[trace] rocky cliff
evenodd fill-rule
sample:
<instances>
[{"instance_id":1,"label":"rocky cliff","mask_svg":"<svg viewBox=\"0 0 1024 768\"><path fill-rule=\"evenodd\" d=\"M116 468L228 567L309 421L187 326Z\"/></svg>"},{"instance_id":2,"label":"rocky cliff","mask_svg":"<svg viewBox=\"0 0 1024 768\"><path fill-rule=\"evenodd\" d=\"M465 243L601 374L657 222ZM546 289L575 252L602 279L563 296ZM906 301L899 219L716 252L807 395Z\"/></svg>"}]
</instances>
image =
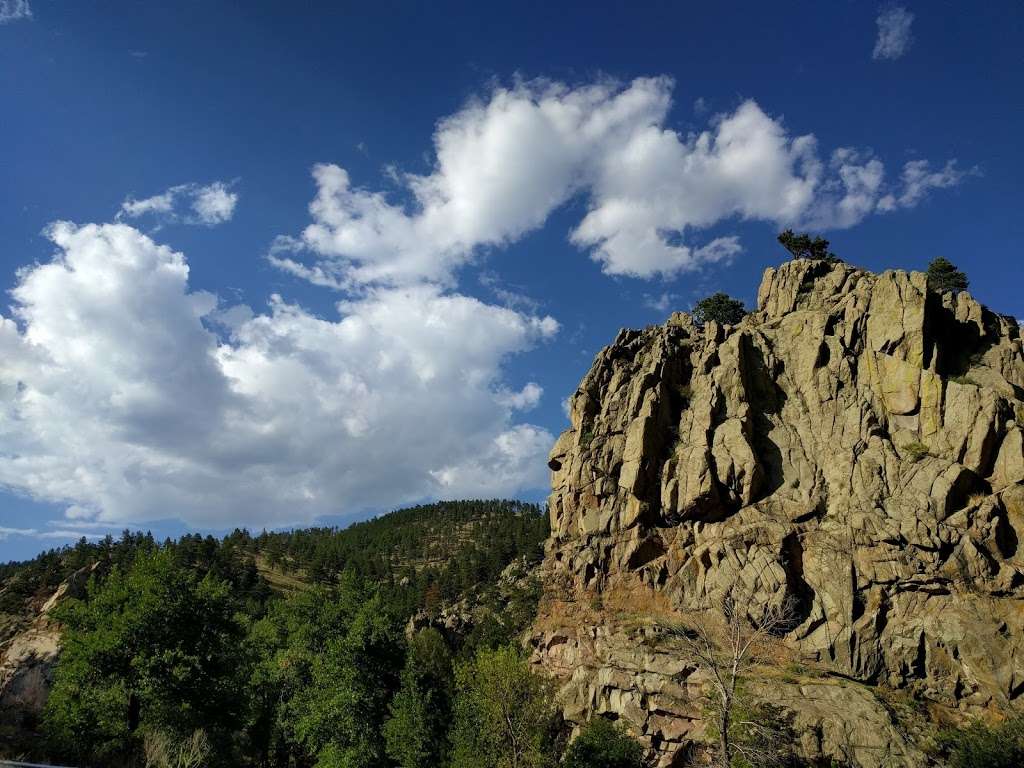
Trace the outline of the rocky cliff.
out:
<instances>
[{"instance_id":1,"label":"rocky cliff","mask_svg":"<svg viewBox=\"0 0 1024 768\"><path fill-rule=\"evenodd\" d=\"M918 765L927 762L899 704L932 714L1004 709L1024 692L1024 458L1024 358L1017 322L986 309L966 293L941 295L928 291L924 274L893 271L877 275L841 263L795 260L765 272L755 310L736 326L696 326L688 315L676 312L665 325L622 332L597 358L572 399L571 424L552 450L551 536L544 565L546 596L532 636L535 660L562 681L561 698L568 720L579 723L600 712L618 717L653 750L663 766L678 764L705 736L703 670L659 637L659 622L715 605L739 587L750 610L786 599L795 608L791 629L780 639L777 675L767 670L754 686L762 696L793 711L804 753L861 765Z\"/></svg>"},{"instance_id":2,"label":"rocky cliff","mask_svg":"<svg viewBox=\"0 0 1024 768\"><path fill-rule=\"evenodd\" d=\"M0 643L0 758L18 755L39 736L36 732L49 692L61 645L60 625L52 618L53 609L66 597L79 597L84 594L86 583L95 566L88 566L70 575L42 604L34 617Z\"/></svg>"}]
</instances>

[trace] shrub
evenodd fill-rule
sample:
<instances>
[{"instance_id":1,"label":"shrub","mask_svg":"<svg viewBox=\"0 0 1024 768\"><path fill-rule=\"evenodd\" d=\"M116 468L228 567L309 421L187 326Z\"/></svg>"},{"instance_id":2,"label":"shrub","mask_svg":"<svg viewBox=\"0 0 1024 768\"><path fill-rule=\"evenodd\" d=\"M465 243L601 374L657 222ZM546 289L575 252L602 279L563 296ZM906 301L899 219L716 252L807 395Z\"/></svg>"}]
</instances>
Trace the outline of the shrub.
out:
<instances>
[{"instance_id":1,"label":"shrub","mask_svg":"<svg viewBox=\"0 0 1024 768\"><path fill-rule=\"evenodd\" d=\"M968 375L958 375L950 377L950 381L963 385L979 386L978 382L974 379Z\"/></svg>"},{"instance_id":2,"label":"shrub","mask_svg":"<svg viewBox=\"0 0 1024 768\"><path fill-rule=\"evenodd\" d=\"M967 289L969 282L965 274L949 261L943 257L937 257L929 263L927 271L927 284L929 289L941 294L949 292L956 293Z\"/></svg>"},{"instance_id":3,"label":"shrub","mask_svg":"<svg viewBox=\"0 0 1024 768\"><path fill-rule=\"evenodd\" d=\"M146 768L204 768L211 755L211 747L204 730L197 729L187 738L175 738L171 733L161 730L153 730L146 733L143 742L143 755Z\"/></svg>"},{"instance_id":4,"label":"shrub","mask_svg":"<svg viewBox=\"0 0 1024 768\"><path fill-rule=\"evenodd\" d=\"M569 746L566 752L563 764L564 768L643 768L645 764L643 747L620 727L604 718L598 717L586 725L580 734Z\"/></svg>"},{"instance_id":5,"label":"shrub","mask_svg":"<svg viewBox=\"0 0 1024 768\"><path fill-rule=\"evenodd\" d=\"M829 251L829 241L819 236L812 239L807 233L795 234L792 230L788 229L778 235L778 242L789 251L794 258L800 258L824 261L831 263L836 263L842 261L835 254Z\"/></svg>"},{"instance_id":6,"label":"shrub","mask_svg":"<svg viewBox=\"0 0 1024 768\"><path fill-rule=\"evenodd\" d=\"M712 321L724 324L735 324L741 321L746 314L746 310L742 302L729 296L723 292L718 292L700 300L694 307L693 316L696 321L702 324Z\"/></svg>"},{"instance_id":7,"label":"shrub","mask_svg":"<svg viewBox=\"0 0 1024 768\"><path fill-rule=\"evenodd\" d=\"M1024 715L1018 715L997 726L991 727L979 722L975 722L963 729L942 731L939 735L937 741L940 752L947 756L949 768L1015 768L1024 764Z\"/></svg>"},{"instance_id":8,"label":"shrub","mask_svg":"<svg viewBox=\"0 0 1024 768\"><path fill-rule=\"evenodd\" d=\"M930 455L930 452L928 446L920 442L915 441L902 446L902 450L907 454L911 461L916 462Z\"/></svg>"}]
</instances>

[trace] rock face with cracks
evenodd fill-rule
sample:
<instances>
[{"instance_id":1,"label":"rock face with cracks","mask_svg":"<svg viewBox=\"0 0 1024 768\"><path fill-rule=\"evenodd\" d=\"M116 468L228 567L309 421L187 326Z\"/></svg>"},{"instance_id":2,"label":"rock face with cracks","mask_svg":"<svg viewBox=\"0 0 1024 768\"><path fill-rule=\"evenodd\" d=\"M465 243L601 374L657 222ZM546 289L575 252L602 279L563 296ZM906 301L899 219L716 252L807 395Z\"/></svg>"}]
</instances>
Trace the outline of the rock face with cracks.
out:
<instances>
[{"instance_id":1,"label":"rock face with cracks","mask_svg":"<svg viewBox=\"0 0 1024 768\"><path fill-rule=\"evenodd\" d=\"M551 528L544 566L546 597L532 637L535 661L562 681L561 698L567 719L578 724L598 713L617 717L645 742L663 766L680 764L693 745L704 741L704 672L679 652L648 639L658 631L645 617L686 615L741 593L750 612L787 599L796 613L779 646L792 659L821 671L818 680L758 680L760 694L794 712L804 754L868 766L923 764L927 760L875 691L903 689L922 701L954 712L1006 708L1024 692L1024 377L1020 330L1015 320L995 314L964 293L941 295L928 291L924 274L892 271L877 275L840 263L794 260L764 273L756 310L736 326L696 326L686 314L676 313L662 326L623 331L597 358L572 399L571 424L552 449Z\"/></svg>"},{"instance_id":2,"label":"rock face with cracks","mask_svg":"<svg viewBox=\"0 0 1024 768\"><path fill-rule=\"evenodd\" d=\"M61 627L53 618L53 610L65 597L83 597L89 576L96 566L87 566L73 574L59 586L40 608L38 614L20 631L0 644L0 758L6 745L33 739L51 687L53 675L61 649Z\"/></svg>"}]
</instances>

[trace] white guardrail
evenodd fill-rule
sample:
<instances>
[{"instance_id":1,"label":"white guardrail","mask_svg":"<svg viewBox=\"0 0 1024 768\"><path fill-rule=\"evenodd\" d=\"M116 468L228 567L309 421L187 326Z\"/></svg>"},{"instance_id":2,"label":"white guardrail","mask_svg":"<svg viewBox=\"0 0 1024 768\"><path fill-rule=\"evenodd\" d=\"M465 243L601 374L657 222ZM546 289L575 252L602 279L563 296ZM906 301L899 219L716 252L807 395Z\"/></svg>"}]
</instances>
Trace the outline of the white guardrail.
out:
<instances>
[{"instance_id":1,"label":"white guardrail","mask_svg":"<svg viewBox=\"0 0 1024 768\"><path fill-rule=\"evenodd\" d=\"M42 764L12 761L0 759L0 768L71 768L67 766L58 766L47 764Z\"/></svg>"}]
</instances>

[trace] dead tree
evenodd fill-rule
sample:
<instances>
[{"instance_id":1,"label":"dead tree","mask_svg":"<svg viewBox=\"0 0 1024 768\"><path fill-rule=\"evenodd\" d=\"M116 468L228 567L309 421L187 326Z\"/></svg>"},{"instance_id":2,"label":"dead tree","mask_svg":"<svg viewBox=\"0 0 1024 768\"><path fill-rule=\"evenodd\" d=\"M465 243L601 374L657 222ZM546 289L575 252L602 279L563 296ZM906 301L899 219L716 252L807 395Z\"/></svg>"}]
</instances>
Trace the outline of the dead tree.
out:
<instances>
[{"instance_id":1,"label":"dead tree","mask_svg":"<svg viewBox=\"0 0 1024 768\"><path fill-rule=\"evenodd\" d=\"M794 602L791 598L762 607L752 617L748 612L748 601L730 595L715 609L708 607L699 610L686 626L669 627L670 634L679 639L689 654L710 676L713 693L711 699L719 731L716 764L721 768L730 768L734 756L740 756L753 766L771 765L779 760L786 734L773 723L750 719L736 720L739 684L759 659L771 639L793 627ZM735 728L742 728L747 738L735 740L733 733Z\"/></svg>"}]
</instances>

